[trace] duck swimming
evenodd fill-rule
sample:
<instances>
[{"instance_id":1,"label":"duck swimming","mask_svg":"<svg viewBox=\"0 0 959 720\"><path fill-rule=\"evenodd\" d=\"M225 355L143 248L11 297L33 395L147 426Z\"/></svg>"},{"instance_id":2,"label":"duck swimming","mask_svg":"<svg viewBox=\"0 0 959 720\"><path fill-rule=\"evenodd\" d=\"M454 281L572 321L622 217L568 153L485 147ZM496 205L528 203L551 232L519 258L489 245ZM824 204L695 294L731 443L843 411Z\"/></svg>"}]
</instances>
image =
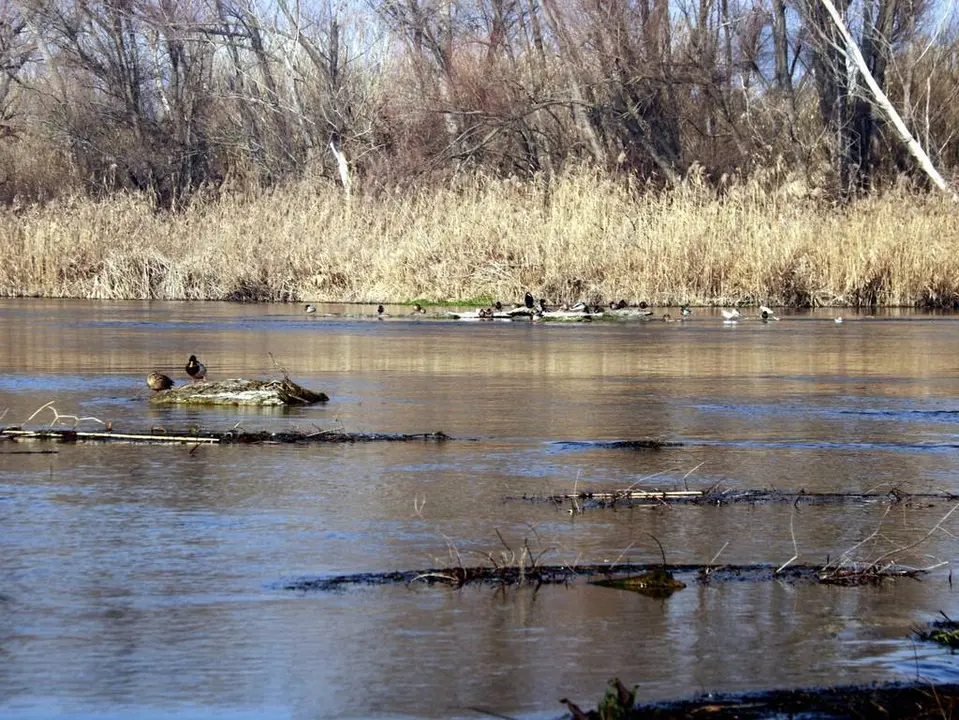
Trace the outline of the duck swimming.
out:
<instances>
[{"instance_id":1,"label":"duck swimming","mask_svg":"<svg viewBox=\"0 0 959 720\"><path fill-rule=\"evenodd\" d=\"M195 355L191 355L185 368L186 373L195 381L204 379L206 375L207 367L198 361Z\"/></svg>"},{"instance_id":2,"label":"duck swimming","mask_svg":"<svg viewBox=\"0 0 959 720\"><path fill-rule=\"evenodd\" d=\"M384 313L384 307L382 304L378 306L377 311L378 316L382 316Z\"/></svg>"},{"instance_id":3,"label":"duck swimming","mask_svg":"<svg viewBox=\"0 0 959 720\"><path fill-rule=\"evenodd\" d=\"M770 321L768 320L778 321L779 319L773 312L770 308L762 304L759 309L760 309L760 316L763 321Z\"/></svg>"},{"instance_id":4,"label":"duck swimming","mask_svg":"<svg viewBox=\"0 0 959 720\"><path fill-rule=\"evenodd\" d=\"M725 322L734 322L741 318L741 313L735 308L731 310L722 309L721 312Z\"/></svg>"},{"instance_id":5,"label":"duck swimming","mask_svg":"<svg viewBox=\"0 0 959 720\"><path fill-rule=\"evenodd\" d=\"M304 312L308 314L317 312L316 311L316 309L314 305L310 304L306 304L304 308Z\"/></svg>"},{"instance_id":6,"label":"duck swimming","mask_svg":"<svg viewBox=\"0 0 959 720\"><path fill-rule=\"evenodd\" d=\"M174 383L171 378L157 371L152 371L147 377L147 384L150 389L155 392L163 391L173 387Z\"/></svg>"}]
</instances>

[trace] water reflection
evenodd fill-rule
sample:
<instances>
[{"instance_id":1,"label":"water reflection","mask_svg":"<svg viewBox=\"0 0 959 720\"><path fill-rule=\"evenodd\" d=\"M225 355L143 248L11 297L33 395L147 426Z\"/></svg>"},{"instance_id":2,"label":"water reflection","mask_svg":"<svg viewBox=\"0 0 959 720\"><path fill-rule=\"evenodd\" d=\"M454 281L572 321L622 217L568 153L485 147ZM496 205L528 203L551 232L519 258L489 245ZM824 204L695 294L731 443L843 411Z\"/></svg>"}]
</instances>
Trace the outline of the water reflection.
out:
<instances>
[{"instance_id":1,"label":"water reflection","mask_svg":"<svg viewBox=\"0 0 959 720\"><path fill-rule=\"evenodd\" d=\"M0 715L15 717L84 716L361 717L376 716L476 717L475 707L513 716L554 717L559 696L594 702L612 675L640 684L643 700L697 692L901 678L920 672L936 679L956 678L953 664L937 649L911 646L910 627L940 610L957 614L947 571L876 590L742 583L690 587L665 601L588 586L514 590L377 587L319 596L288 595L274 588L280 578L321 573L423 568L453 562L478 564L528 543L549 562L657 561L656 535L672 562L722 561L784 563L799 549L800 561L822 562L882 530L860 553L869 558L922 537L949 510L949 503L799 507L788 505L620 509L570 516L563 507L503 500L511 496L629 487L726 487L861 492L877 488L955 492L959 416L953 360L956 323L952 317L849 319L841 326L810 316L728 327L702 311L689 322L571 326L448 323L404 317L355 319L302 314L300 307L213 304L0 301L0 410L17 423L51 399L60 411L100 417L127 431L163 427L328 427L393 432L444 431L467 442L291 448L58 446L55 454L13 454L42 447L0 442ZM274 374L270 351L297 381L332 395L327 407L257 413L223 408L149 408L143 378L154 366L178 374L192 352L218 377ZM918 565L953 559L954 541L940 533L902 558ZM601 447L596 441L642 437L669 439L684 444L656 452Z\"/></svg>"}]
</instances>

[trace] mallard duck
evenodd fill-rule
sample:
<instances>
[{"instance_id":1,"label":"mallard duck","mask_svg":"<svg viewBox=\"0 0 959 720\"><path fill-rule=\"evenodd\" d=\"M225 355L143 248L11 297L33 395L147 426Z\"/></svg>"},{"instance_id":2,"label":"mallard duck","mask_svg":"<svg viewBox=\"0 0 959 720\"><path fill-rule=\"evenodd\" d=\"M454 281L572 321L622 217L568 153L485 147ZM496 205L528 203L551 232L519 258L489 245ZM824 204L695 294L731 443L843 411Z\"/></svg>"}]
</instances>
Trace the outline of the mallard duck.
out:
<instances>
[{"instance_id":1,"label":"mallard duck","mask_svg":"<svg viewBox=\"0 0 959 720\"><path fill-rule=\"evenodd\" d=\"M726 322L734 322L741 318L741 313L735 308L731 310L722 309L721 313L723 317Z\"/></svg>"},{"instance_id":2,"label":"mallard duck","mask_svg":"<svg viewBox=\"0 0 959 720\"><path fill-rule=\"evenodd\" d=\"M205 379L207 367L198 361L195 355L191 355L185 368L186 373L195 381Z\"/></svg>"},{"instance_id":3,"label":"mallard duck","mask_svg":"<svg viewBox=\"0 0 959 720\"><path fill-rule=\"evenodd\" d=\"M771 320L778 321L779 319L768 306L761 305L759 309L760 311L760 316L762 320L767 321Z\"/></svg>"},{"instance_id":4,"label":"mallard duck","mask_svg":"<svg viewBox=\"0 0 959 720\"><path fill-rule=\"evenodd\" d=\"M304 312L308 314L315 313L316 309L314 305L310 304L306 304L304 308Z\"/></svg>"},{"instance_id":5,"label":"mallard duck","mask_svg":"<svg viewBox=\"0 0 959 720\"><path fill-rule=\"evenodd\" d=\"M412 312L416 314L423 314L426 312L424 308L418 303L415 303L412 308Z\"/></svg>"},{"instance_id":6,"label":"mallard duck","mask_svg":"<svg viewBox=\"0 0 959 720\"><path fill-rule=\"evenodd\" d=\"M544 298L540 298L537 303L537 308L538 312L543 313L548 312L547 304Z\"/></svg>"},{"instance_id":7,"label":"mallard duck","mask_svg":"<svg viewBox=\"0 0 959 720\"><path fill-rule=\"evenodd\" d=\"M146 382L151 391L158 392L163 391L173 387L174 383L171 378L157 371L152 371L147 377Z\"/></svg>"},{"instance_id":8,"label":"mallard duck","mask_svg":"<svg viewBox=\"0 0 959 720\"><path fill-rule=\"evenodd\" d=\"M691 316L692 312L688 306L684 304L680 306L680 313L682 317L686 317Z\"/></svg>"},{"instance_id":9,"label":"mallard duck","mask_svg":"<svg viewBox=\"0 0 959 720\"><path fill-rule=\"evenodd\" d=\"M384 307L381 303L377 308L377 312L378 316L382 316L384 313Z\"/></svg>"},{"instance_id":10,"label":"mallard duck","mask_svg":"<svg viewBox=\"0 0 959 720\"><path fill-rule=\"evenodd\" d=\"M662 321L668 323L674 322L670 314L668 313L664 313L662 317Z\"/></svg>"},{"instance_id":11,"label":"mallard duck","mask_svg":"<svg viewBox=\"0 0 959 720\"><path fill-rule=\"evenodd\" d=\"M529 309L533 309L535 302L534 297L530 291L526 291L524 298L525 307Z\"/></svg>"},{"instance_id":12,"label":"mallard duck","mask_svg":"<svg viewBox=\"0 0 959 720\"><path fill-rule=\"evenodd\" d=\"M494 310L498 312L502 311L503 307L501 302L497 300L494 304Z\"/></svg>"}]
</instances>

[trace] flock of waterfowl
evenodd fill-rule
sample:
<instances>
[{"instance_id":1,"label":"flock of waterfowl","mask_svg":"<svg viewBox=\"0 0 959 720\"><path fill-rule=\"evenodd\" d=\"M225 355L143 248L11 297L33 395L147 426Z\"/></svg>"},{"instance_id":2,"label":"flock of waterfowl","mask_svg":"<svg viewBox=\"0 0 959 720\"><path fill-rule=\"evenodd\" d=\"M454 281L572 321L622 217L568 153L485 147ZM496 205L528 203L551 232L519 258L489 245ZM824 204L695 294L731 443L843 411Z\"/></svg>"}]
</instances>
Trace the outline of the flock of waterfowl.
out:
<instances>
[{"instance_id":1,"label":"flock of waterfowl","mask_svg":"<svg viewBox=\"0 0 959 720\"><path fill-rule=\"evenodd\" d=\"M499 300L486 307L468 311L445 311L440 317L462 320L515 320L519 319L572 320L587 320L609 316L616 318L635 318L668 322L682 321L692 315L692 311L687 304L680 305L679 317L674 319L669 311L658 317L645 301L631 306L626 300L612 300L606 305L593 305L583 302L578 302L571 305L564 303L558 306L550 306L545 298L534 296L531 291L526 291L522 303L516 303L509 309ZM751 318L735 308L720 310L725 324L732 324ZM779 320L771 308L760 304L756 318L765 323ZM412 305L411 315L425 314L426 310L419 303ZM303 309L308 315L317 312L314 304L306 304ZM377 307L377 317L388 317L382 304ZM844 321L839 317L834 320L838 325Z\"/></svg>"},{"instance_id":2,"label":"flock of waterfowl","mask_svg":"<svg viewBox=\"0 0 959 720\"><path fill-rule=\"evenodd\" d=\"M149 389L155 392L160 392L171 388L175 385L173 379L166 375L155 370L147 376L147 385ZM188 362L184 369L193 382L206 378L207 367L199 361L195 355L190 355Z\"/></svg>"},{"instance_id":3,"label":"flock of waterfowl","mask_svg":"<svg viewBox=\"0 0 959 720\"><path fill-rule=\"evenodd\" d=\"M567 319L589 319L610 313L616 316L633 316L648 320L656 319L666 322L676 322L668 312L654 319L654 312L645 301L630 306L625 300L609 301L608 306L592 305L581 302L571 305L563 304L552 310L544 298L536 298L530 291L526 291L522 304L516 304L509 310L499 301L479 310L455 313L449 311L445 316L455 319L475 319L479 320L540 318ZM152 371L147 378L147 386L154 392L166 391L174 386L173 379L158 371ZM205 378L207 369L194 355L190 355L185 371L194 383ZM724 324L734 324L741 320L748 319L739 309L721 309ZM760 304L757 319L763 322L779 321L772 309ZM692 310L684 303L680 307L678 320L682 321L692 315ZM427 313L421 304L415 302L410 314L418 315ZM306 304L303 311L308 314L316 313L316 305ZM385 316L385 308L381 303L377 308L377 317ZM842 316L834 318L835 324L842 324Z\"/></svg>"}]
</instances>

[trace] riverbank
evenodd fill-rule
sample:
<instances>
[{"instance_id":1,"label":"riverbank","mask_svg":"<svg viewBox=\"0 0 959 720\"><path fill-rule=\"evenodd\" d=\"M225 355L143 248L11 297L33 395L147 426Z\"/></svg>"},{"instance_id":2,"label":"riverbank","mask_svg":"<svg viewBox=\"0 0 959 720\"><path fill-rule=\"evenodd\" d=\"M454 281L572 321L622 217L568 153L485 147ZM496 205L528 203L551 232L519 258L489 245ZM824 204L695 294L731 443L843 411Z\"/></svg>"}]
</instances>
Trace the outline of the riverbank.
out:
<instances>
[{"instance_id":1,"label":"riverbank","mask_svg":"<svg viewBox=\"0 0 959 720\"><path fill-rule=\"evenodd\" d=\"M895 192L840 208L792 186L766 193L757 182L731 188L718 200L709 189L693 185L666 193L641 193L623 183L585 172L564 177L551 188L529 183L477 179L454 189L348 200L335 188L299 185L248 196L222 196L175 215L155 212L145 199L120 195L99 201L80 199L1 211L0 226L5 252L0 255L0 295L116 299L173 299L402 302L412 300L485 302L520 299L526 287L554 302L621 299L666 305L760 303L799 306L952 306L959 298L959 212L945 199Z\"/></svg>"}]
</instances>

